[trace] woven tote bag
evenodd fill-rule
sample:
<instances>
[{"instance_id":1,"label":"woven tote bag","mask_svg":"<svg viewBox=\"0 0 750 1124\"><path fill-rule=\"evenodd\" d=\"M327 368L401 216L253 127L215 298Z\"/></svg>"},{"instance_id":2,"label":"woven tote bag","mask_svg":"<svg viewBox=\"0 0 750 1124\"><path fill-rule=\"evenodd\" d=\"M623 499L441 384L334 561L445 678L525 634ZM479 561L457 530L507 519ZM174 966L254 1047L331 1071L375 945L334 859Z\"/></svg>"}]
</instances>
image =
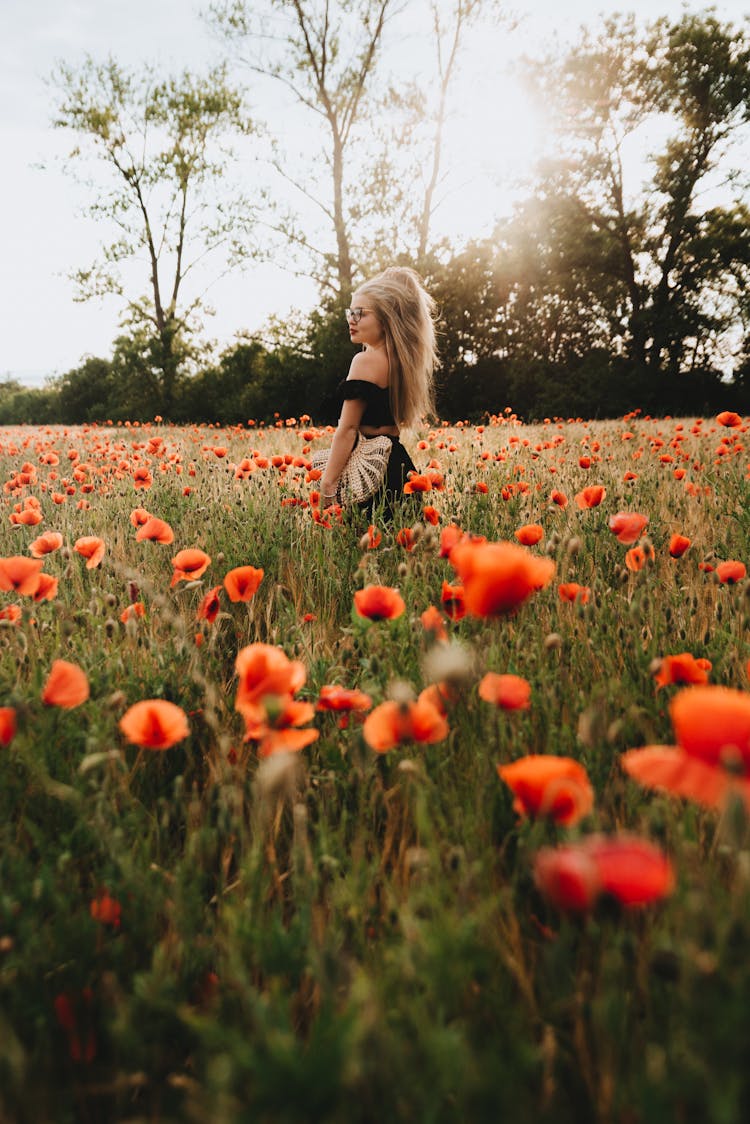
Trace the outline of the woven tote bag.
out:
<instances>
[{"instance_id":1,"label":"woven tote bag","mask_svg":"<svg viewBox=\"0 0 750 1124\"><path fill-rule=\"evenodd\" d=\"M336 502L342 505L361 503L371 498L384 483L389 459L392 448L392 442L386 435L366 439L358 434L356 443L339 478L336 494ZM324 472L330 455L330 448L313 454L310 467Z\"/></svg>"}]
</instances>

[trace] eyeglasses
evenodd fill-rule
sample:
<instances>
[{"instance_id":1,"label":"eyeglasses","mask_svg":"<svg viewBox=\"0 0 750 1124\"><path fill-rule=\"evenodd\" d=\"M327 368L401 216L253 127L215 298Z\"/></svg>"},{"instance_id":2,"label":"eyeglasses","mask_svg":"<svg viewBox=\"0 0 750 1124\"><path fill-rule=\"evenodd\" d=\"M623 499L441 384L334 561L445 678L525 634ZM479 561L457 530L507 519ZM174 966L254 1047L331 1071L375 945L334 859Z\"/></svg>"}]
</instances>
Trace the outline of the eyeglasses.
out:
<instances>
[{"instance_id":1,"label":"eyeglasses","mask_svg":"<svg viewBox=\"0 0 750 1124\"><path fill-rule=\"evenodd\" d=\"M373 310L361 307L349 308L345 310L345 315L348 322L356 325L360 322L362 315Z\"/></svg>"}]
</instances>

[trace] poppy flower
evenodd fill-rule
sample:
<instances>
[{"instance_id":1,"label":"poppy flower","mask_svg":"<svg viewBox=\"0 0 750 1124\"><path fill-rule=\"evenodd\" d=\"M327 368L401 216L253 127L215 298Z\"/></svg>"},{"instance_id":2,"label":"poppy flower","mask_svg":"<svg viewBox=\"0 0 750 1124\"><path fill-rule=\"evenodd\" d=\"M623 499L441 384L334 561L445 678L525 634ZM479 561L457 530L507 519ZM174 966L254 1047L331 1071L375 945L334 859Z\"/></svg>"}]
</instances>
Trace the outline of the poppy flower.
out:
<instances>
[{"instance_id":1,"label":"poppy flower","mask_svg":"<svg viewBox=\"0 0 750 1124\"><path fill-rule=\"evenodd\" d=\"M576 823L593 808L593 792L586 771L580 763L571 758L543 754L525 756L507 765L497 765L498 774L515 795L513 807L517 813L535 818L541 816L549 818L561 825L570 826Z\"/></svg>"},{"instance_id":2,"label":"poppy flower","mask_svg":"<svg viewBox=\"0 0 750 1124\"><path fill-rule=\"evenodd\" d=\"M298 752L319 737L319 731L314 728L299 728L314 717L314 708L311 703L299 701L287 696L278 696L273 706L262 705L253 705L243 712L246 730L244 741L256 741L258 756L264 758L280 752Z\"/></svg>"},{"instance_id":3,"label":"poppy flower","mask_svg":"<svg viewBox=\"0 0 750 1124\"><path fill-rule=\"evenodd\" d=\"M380 544L382 540L382 535L373 524L369 524L367 532L365 545L367 549L376 549Z\"/></svg>"},{"instance_id":4,"label":"poppy flower","mask_svg":"<svg viewBox=\"0 0 750 1124\"><path fill-rule=\"evenodd\" d=\"M42 692L42 701L49 706L56 706L66 709L72 709L83 703L89 698L90 692L89 682L85 673L78 665L58 658L53 663Z\"/></svg>"},{"instance_id":5,"label":"poppy flower","mask_svg":"<svg viewBox=\"0 0 750 1124\"><path fill-rule=\"evenodd\" d=\"M133 482L135 490L149 490L153 483L153 477L148 468L142 466L136 468L133 473Z\"/></svg>"},{"instance_id":6,"label":"poppy flower","mask_svg":"<svg viewBox=\"0 0 750 1124\"><path fill-rule=\"evenodd\" d=\"M16 625L20 620L22 616L22 612L20 606L13 604L0 609L0 620L7 620Z\"/></svg>"},{"instance_id":7,"label":"poppy flower","mask_svg":"<svg viewBox=\"0 0 750 1124\"><path fill-rule=\"evenodd\" d=\"M668 655L662 658L654 677L658 688L675 683L686 684L704 684L708 682L708 673L712 666L709 660L702 658L697 659L691 654L686 652L675 655Z\"/></svg>"},{"instance_id":8,"label":"poppy flower","mask_svg":"<svg viewBox=\"0 0 750 1124\"><path fill-rule=\"evenodd\" d=\"M58 532L48 531L41 535L29 545L29 552L34 558L39 559L59 549L63 543L63 536Z\"/></svg>"},{"instance_id":9,"label":"poppy flower","mask_svg":"<svg viewBox=\"0 0 750 1124\"><path fill-rule=\"evenodd\" d=\"M220 610L220 605L219 592L222 586L215 586L206 593L199 604L196 614L196 620L206 620L210 625L214 622Z\"/></svg>"},{"instance_id":10,"label":"poppy flower","mask_svg":"<svg viewBox=\"0 0 750 1124\"><path fill-rule=\"evenodd\" d=\"M59 580L58 577L41 572L38 576L37 586L33 595L34 602L40 602L46 600L52 600L57 597Z\"/></svg>"},{"instance_id":11,"label":"poppy flower","mask_svg":"<svg viewBox=\"0 0 750 1124\"><path fill-rule=\"evenodd\" d=\"M397 544L403 547L407 552L411 552L416 544L413 530L410 528L403 528L396 534L396 540Z\"/></svg>"},{"instance_id":12,"label":"poppy flower","mask_svg":"<svg viewBox=\"0 0 750 1124\"><path fill-rule=\"evenodd\" d=\"M354 603L357 613L361 616L374 621L397 619L405 610L405 604L398 590L394 588L377 585L369 585L354 593Z\"/></svg>"},{"instance_id":13,"label":"poppy flower","mask_svg":"<svg viewBox=\"0 0 750 1124\"><path fill-rule=\"evenodd\" d=\"M465 602L465 594L463 586L459 584L452 585L443 580L441 592L441 603L446 614L451 619L457 621L463 619L466 613Z\"/></svg>"},{"instance_id":14,"label":"poppy flower","mask_svg":"<svg viewBox=\"0 0 750 1124\"><path fill-rule=\"evenodd\" d=\"M119 619L123 624L132 619L145 617L145 606L142 602L138 601L128 605L122 612Z\"/></svg>"},{"instance_id":15,"label":"poppy flower","mask_svg":"<svg viewBox=\"0 0 750 1124\"><path fill-rule=\"evenodd\" d=\"M742 419L736 412L728 411L723 411L717 415L716 420L719 425L730 428L734 428L739 427L742 423Z\"/></svg>"},{"instance_id":16,"label":"poppy flower","mask_svg":"<svg viewBox=\"0 0 750 1124\"><path fill-rule=\"evenodd\" d=\"M609 528L616 536L620 543L629 545L637 541L648 523L648 517L637 513L618 512L609 518Z\"/></svg>"},{"instance_id":17,"label":"poppy flower","mask_svg":"<svg viewBox=\"0 0 750 1124\"><path fill-rule=\"evenodd\" d=\"M742 562L730 560L719 563L716 567L716 573L720 582L726 584L733 584L740 581L746 577L746 567Z\"/></svg>"},{"instance_id":18,"label":"poppy flower","mask_svg":"<svg viewBox=\"0 0 750 1124\"><path fill-rule=\"evenodd\" d=\"M514 532L514 536L519 543L524 546L532 546L537 544L543 538L544 532L543 527L538 524L526 524Z\"/></svg>"},{"instance_id":19,"label":"poppy flower","mask_svg":"<svg viewBox=\"0 0 750 1124\"><path fill-rule=\"evenodd\" d=\"M550 495L550 502L564 510L568 505L568 499L564 492L557 490L553 490Z\"/></svg>"},{"instance_id":20,"label":"poppy flower","mask_svg":"<svg viewBox=\"0 0 750 1124\"><path fill-rule=\"evenodd\" d=\"M603 500L606 496L606 489L601 485L592 485L585 488L575 495L575 501L580 510L590 509L600 505Z\"/></svg>"},{"instance_id":21,"label":"poppy flower","mask_svg":"<svg viewBox=\"0 0 750 1124\"><path fill-rule=\"evenodd\" d=\"M240 650L237 655L235 665L239 680L235 706L240 712L257 705L267 696L278 696L293 695L306 681L306 670L301 661L290 661L281 648L261 643L254 643Z\"/></svg>"},{"instance_id":22,"label":"poppy flower","mask_svg":"<svg viewBox=\"0 0 750 1124\"><path fill-rule=\"evenodd\" d=\"M452 548L450 559L464 586L464 599L467 612L474 617L493 617L512 612L535 592L547 585L554 574L555 564L551 559L534 556L524 548L508 542L485 543L463 542Z\"/></svg>"},{"instance_id":23,"label":"poppy flower","mask_svg":"<svg viewBox=\"0 0 750 1124\"><path fill-rule=\"evenodd\" d=\"M683 535L675 533L671 536L669 544L669 553L672 558L679 558L691 547L691 540Z\"/></svg>"},{"instance_id":24,"label":"poppy flower","mask_svg":"<svg viewBox=\"0 0 750 1124\"><path fill-rule=\"evenodd\" d=\"M577 601L583 604L588 603L590 596L590 588L575 582L570 582L558 584L558 594L561 601L573 603Z\"/></svg>"},{"instance_id":25,"label":"poppy flower","mask_svg":"<svg viewBox=\"0 0 750 1124\"><path fill-rule=\"evenodd\" d=\"M636 546L626 552L625 559L625 564L627 568L633 572L637 572L643 569L647 562L653 560L653 549L649 547Z\"/></svg>"},{"instance_id":26,"label":"poppy flower","mask_svg":"<svg viewBox=\"0 0 750 1124\"><path fill-rule=\"evenodd\" d=\"M0 557L0 590L8 592L14 591L23 595L33 595L38 585L38 577L43 565L42 561L21 556Z\"/></svg>"},{"instance_id":27,"label":"poppy flower","mask_svg":"<svg viewBox=\"0 0 750 1124\"><path fill-rule=\"evenodd\" d=\"M411 471L408 479L403 489L404 494L411 494L428 492L432 490L432 483L428 476Z\"/></svg>"},{"instance_id":28,"label":"poppy flower","mask_svg":"<svg viewBox=\"0 0 750 1124\"><path fill-rule=\"evenodd\" d=\"M134 527L138 528L144 525L153 517L147 510L141 507L137 507L131 511L129 518L130 522Z\"/></svg>"},{"instance_id":29,"label":"poppy flower","mask_svg":"<svg viewBox=\"0 0 750 1124\"><path fill-rule=\"evenodd\" d=\"M512 674L500 674L489 672L480 681L478 690L480 698L504 710L525 710L530 708L531 686L525 678Z\"/></svg>"},{"instance_id":30,"label":"poppy flower","mask_svg":"<svg viewBox=\"0 0 750 1124\"><path fill-rule=\"evenodd\" d=\"M449 730L446 718L428 698L421 697L416 701L402 703L391 700L382 703L369 714L363 726L363 735L369 746L378 753L384 753L397 746L406 742L414 742L422 744L432 744L443 740L448 734Z\"/></svg>"},{"instance_id":31,"label":"poppy flower","mask_svg":"<svg viewBox=\"0 0 750 1124\"><path fill-rule=\"evenodd\" d=\"M86 558L86 569L92 569L98 566L101 562L106 549L106 545L103 539L95 536L85 536L78 539L74 544L73 549L83 557Z\"/></svg>"},{"instance_id":32,"label":"poppy flower","mask_svg":"<svg viewBox=\"0 0 750 1124\"><path fill-rule=\"evenodd\" d=\"M350 689L337 685L323 685L315 708L319 711L346 711L357 710L366 711L372 707L372 700L370 696L357 689Z\"/></svg>"},{"instance_id":33,"label":"poppy flower","mask_svg":"<svg viewBox=\"0 0 750 1124\"><path fill-rule=\"evenodd\" d=\"M119 721L119 727L127 741L140 747L156 750L166 750L188 736L190 731L186 714L178 705L163 699L147 699L136 703L128 709Z\"/></svg>"},{"instance_id":34,"label":"poppy flower","mask_svg":"<svg viewBox=\"0 0 750 1124\"><path fill-rule=\"evenodd\" d=\"M178 552L172 560L174 571L170 586L173 587L182 580L196 580L202 576L211 563L211 558L205 552L198 548L187 548Z\"/></svg>"},{"instance_id":35,"label":"poppy flower","mask_svg":"<svg viewBox=\"0 0 750 1124\"><path fill-rule=\"evenodd\" d=\"M17 730L17 722L15 709L11 707L0 707L0 746L7 747L13 739Z\"/></svg>"},{"instance_id":36,"label":"poppy flower","mask_svg":"<svg viewBox=\"0 0 750 1124\"><path fill-rule=\"evenodd\" d=\"M627 835L608 837L593 834L579 843L553 848L544 848L537 853L534 863L534 879L538 888L555 907L566 912L588 912L600 897L606 894L628 909L640 908L661 900L673 891L675 880L674 871L670 860L660 849L646 840Z\"/></svg>"},{"instance_id":37,"label":"poppy flower","mask_svg":"<svg viewBox=\"0 0 750 1124\"><path fill-rule=\"evenodd\" d=\"M435 641L444 642L448 640L448 636L444 621L439 611L436 607L431 605L420 616L420 620L426 632L431 633Z\"/></svg>"},{"instance_id":38,"label":"poppy flower","mask_svg":"<svg viewBox=\"0 0 750 1124\"><path fill-rule=\"evenodd\" d=\"M642 785L691 799L707 807L721 808L730 792L734 791L743 799L750 811L750 693L716 685L698 685L685 688L674 696L669 708L677 745L654 745L629 750L621 756L621 764L628 774Z\"/></svg>"},{"instance_id":39,"label":"poppy flower","mask_svg":"<svg viewBox=\"0 0 750 1124\"><path fill-rule=\"evenodd\" d=\"M232 569L224 576L223 583L231 602L249 602L254 596L264 576L264 570L247 565Z\"/></svg>"},{"instance_id":40,"label":"poppy flower","mask_svg":"<svg viewBox=\"0 0 750 1124\"><path fill-rule=\"evenodd\" d=\"M121 906L119 901L109 895L108 891L104 889L90 903L89 911L92 918L115 929L119 929L121 924Z\"/></svg>"},{"instance_id":41,"label":"poppy flower","mask_svg":"<svg viewBox=\"0 0 750 1124\"><path fill-rule=\"evenodd\" d=\"M174 540L174 534L170 525L166 522L156 517L152 516L141 525L136 535L136 541L140 542L145 541L153 541L165 545L171 544Z\"/></svg>"}]
</instances>

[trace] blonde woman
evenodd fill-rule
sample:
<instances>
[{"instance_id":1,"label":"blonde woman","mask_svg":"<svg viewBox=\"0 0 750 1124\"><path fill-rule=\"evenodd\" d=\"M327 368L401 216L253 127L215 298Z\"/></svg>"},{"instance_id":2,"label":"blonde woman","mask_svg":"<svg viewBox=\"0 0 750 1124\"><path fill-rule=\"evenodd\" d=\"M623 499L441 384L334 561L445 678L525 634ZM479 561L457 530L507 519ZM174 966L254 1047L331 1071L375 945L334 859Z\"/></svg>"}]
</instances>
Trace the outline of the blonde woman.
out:
<instances>
[{"instance_id":1,"label":"blonde woman","mask_svg":"<svg viewBox=\"0 0 750 1124\"><path fill-rule=\"evenodd\" d=\"M408 267L390 267L357 288L346 311L351 341L363 348L354 356L348 375L324 405L341 409L326 469L321 481L322 506L335 501L339 478L360 434L365 439L385 434L392 445L385 482L380 492L361 506L372 514L382 503L385 518L393 518L393 500L401 494L409 472L414 470L413 462L399 440L401 427L414 426L423 415L433 413L433 375L437 362L434 322L435 303L424 288L417 273Z\"/></svg>"}]
</instances>

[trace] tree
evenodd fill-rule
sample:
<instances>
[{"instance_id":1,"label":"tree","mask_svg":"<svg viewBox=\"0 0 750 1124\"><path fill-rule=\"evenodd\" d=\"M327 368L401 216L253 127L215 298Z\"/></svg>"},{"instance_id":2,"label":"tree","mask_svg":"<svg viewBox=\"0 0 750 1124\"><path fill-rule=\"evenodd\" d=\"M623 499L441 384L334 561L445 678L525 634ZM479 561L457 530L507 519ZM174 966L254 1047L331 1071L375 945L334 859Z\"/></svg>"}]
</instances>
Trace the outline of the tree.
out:
<instances>
[{"instance_id":1,"label":"tree","mask_svg":"<svg viewBox=\"0 0 750 1124\"><path fill-rule=\"evenodd\" d=\"M55 125L75 133L79 141L69 156L68 169L81 179L90 166L107 177L86 212L116 234L103 248L98 262L75 273L79 300L111 293L126 297L124 321L147 351L157 410L168 417L173 407L181 375L192 352L192 337L198 326L204 294L199 277L205 277L206 260L220 258L224 269L247 256L254 209L251 203L224 190L231 136L251 132L240 95L228 85L224 68L215 69L203 78L188 73L158 81L152 68L130 74L112 59L101 65L88 57L78 71L60 64L51 78L58 99ZM127 296L122 264L132 260L146 272L146 295Z\"/></svg>"},{"instance_id":2,"label":"tree","mask_svg":"<svg viewBox=\"0 0 750 1124\"><path fill-rule=\"evenodd\" d=\"M311 160L301 174L298 153L293 162L276 142L272 161L277 172L297 191L298 197L311 203L334 237L335 251L316 246L295 215L287 215L277 227L288 243L305 258L304 269L339 306L349 295L356 270L352 249L351 214L353 149L362 143L369 116L362 111L374 74L387 22L397 8L399 0L339 0L335 6L327 0L269 0L264 10L246 0L222 0L209 6L209 21L238 51L241 62L254 73L268 77L286 91L309 119L307 134L312 142ZM322 160L318 125L323 129Z\"/></svg>"},{"instance_id":3,"label":"tree","mask_svg":"<svg viewBox=\"0 0 750 1124\"><path fill-rule=\"evenodd\" d=\"M684 16L675 23L661 18L640 31L633 16L608 19L597 34L585 32L577 46L561 59L546 59L533 68L541 95L554 110L558 139L566 154L543 167L539 185L539 202L549 226L566 231L567 250L580 237L587 246L585 267L590 277L598 275L607 287L610 345L647 370L670 372L721 364L738 317L738 299L747 286L750 234L743 225L741 200L701 210L701 197L721 183L731 186L738 174L726 163L731 140L750 120L750 37L708 13ZM640 168L650 174L640 189L632 185L633 153L643 149L645 133L657 124L671 130L659 153L641 160Z\"/></svg>"}]
</instances>

